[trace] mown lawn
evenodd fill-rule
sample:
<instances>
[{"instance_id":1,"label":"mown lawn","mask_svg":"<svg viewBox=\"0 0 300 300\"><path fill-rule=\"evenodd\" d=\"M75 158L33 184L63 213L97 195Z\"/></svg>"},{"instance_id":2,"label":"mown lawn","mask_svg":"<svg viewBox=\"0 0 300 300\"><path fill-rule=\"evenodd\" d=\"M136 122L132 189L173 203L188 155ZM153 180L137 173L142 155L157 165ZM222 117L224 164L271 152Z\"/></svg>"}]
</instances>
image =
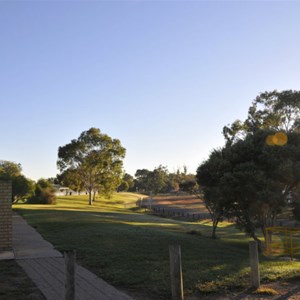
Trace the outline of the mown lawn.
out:
<instances>
[{"instance_id":1,"label":"mown lawn","mask_svg":"<svg viewBox=\"0 0 300 300\"><path fill-rule=\"evenodd\" d=\"M7 300L33 300L31 299L40 300L45 300L45 298L42 294L29 278L19 265L13 260L2 260L0 263L0 299Z\"/></svg>"},{"instance_id":2,"label":"mown lawn","mask_svg":"<svg viewBox=\"0 0 300 300\"><path fill-rule=\"evenodd\" d=\"M14 205L14 209L19 213L59 250L70 249L77 249L77 257L81 264L87 267L102 278L133 295L144 295L151 299L170 299L169 261L168 246L172 244L181 244L185 293L188 295L207 292L216 292L242 288L249 284L248 239L244 234L235 229L231 223L223 223L218 231L219 239L213 240L209 237L211 228L210 222L187 222L156 217L126 207L131 207L127 204L139 199L140 195L121 193L115 195L112 200L98 199L93 206L88 206L87 196L58 197L57 205L32 205L20 204ZM261 272L263 280L275 280L279 278L289 278L300 276L300 262L270 260L261 256Z\"/></svg>"}]
</instances>

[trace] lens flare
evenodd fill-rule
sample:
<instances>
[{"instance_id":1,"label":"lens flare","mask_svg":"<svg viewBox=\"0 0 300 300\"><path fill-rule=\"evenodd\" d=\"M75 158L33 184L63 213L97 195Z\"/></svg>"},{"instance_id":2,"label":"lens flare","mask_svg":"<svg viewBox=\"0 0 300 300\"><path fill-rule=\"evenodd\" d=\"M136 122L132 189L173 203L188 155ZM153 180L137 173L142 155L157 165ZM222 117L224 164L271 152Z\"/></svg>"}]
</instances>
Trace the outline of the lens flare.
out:
<instances>
[{"instance_id":1,"label":"lens flare","mask_svg":"<svg viewBox=\"0 0 300 300\"><path fill-rule=\"evenodd\" d=\"M273 135L268 135L266 139L266 144L270 146L274 146L275 144L273 140Z\"/></svg>"},{"instance_id":2,"label":"lens flare","mask_svg":"<svg viewBox=\"0 0 300 300\"><path fill-rule=\"evenodd\" d=\"M287 144L288 140L288 139L287 135L283 132L279 132L275 134L273 140L274 138L274 143L279 146L283 146L283 145Z\"/></svg>"},{"instance_id":3,"label":"lens flare","mask_svg":"<svg viewBox=\"0 0 300 300\"><path fill-rule=\"evenodd\" d=\"M273 145L279 146L283 146L287 144L288 140L288 139L287 135L283 132L279 132L273 135L269 135L266 139L266 144L270 146L275 146Z\"/></svg>"}]
</instances>

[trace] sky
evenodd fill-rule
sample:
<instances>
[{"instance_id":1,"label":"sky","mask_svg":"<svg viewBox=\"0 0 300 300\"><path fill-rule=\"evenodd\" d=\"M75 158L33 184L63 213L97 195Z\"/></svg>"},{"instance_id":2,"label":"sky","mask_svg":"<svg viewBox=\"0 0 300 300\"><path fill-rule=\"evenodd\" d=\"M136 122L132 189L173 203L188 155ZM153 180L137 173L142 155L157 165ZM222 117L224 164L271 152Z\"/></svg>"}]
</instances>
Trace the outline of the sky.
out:
<instances>
[{"instance_id":1,"label":"sky","mask_svg":"<svg viewBox=\"0 0 300 300\"><path fill-rule=\"evenodd\" d=\"M0 1L0 159L21 163L23 174L32 179L55 177L59 172L56 166L58 148L79 137L82 132L92 127L96 127L113 138L118 138L127 151L124 161L124 170L132 175L139 169L146 168L150 170L160 165L167 166L170 172L186 166L189 173L195 173L197 168L209 155L212 149L224 146L222 127L238 119L245 120L249 106L256 96L265 91L293 89L300 90L300 2L296 1L99 1L11 1Z\"/></svg>"}]
</instances>

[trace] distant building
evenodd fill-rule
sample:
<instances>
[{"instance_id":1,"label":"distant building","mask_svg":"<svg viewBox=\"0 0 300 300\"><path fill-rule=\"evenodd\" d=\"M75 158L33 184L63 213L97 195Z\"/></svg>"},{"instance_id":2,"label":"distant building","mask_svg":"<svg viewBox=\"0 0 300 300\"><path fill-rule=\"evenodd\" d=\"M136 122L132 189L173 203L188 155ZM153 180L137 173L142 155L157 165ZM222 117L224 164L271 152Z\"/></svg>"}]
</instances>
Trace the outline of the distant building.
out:
<instances>
[{"instance_id":1,"label":"distant building","mask_svg":"<svg viewBox=\"0 0 300 300\"><path fill-rule=\"evenodd\" d=\"M71 188L61 186L57 184L54 184L55 194L57 196L63 196L68 195L71 190L69 189Z\"/></svg>"},{"instance_id":2,"label":"distant building","mask_svg":"<svg viewBox=\"0 0 300 300\"><path fill-rule=\"evenodd\" d=\"M75 195L79 195L84 194L87 192L85 191L78 192L73 190L68 187L64 187L57 184L54 184L55 194L56 196L60 196Z\"/></svg>"}]
</instances>

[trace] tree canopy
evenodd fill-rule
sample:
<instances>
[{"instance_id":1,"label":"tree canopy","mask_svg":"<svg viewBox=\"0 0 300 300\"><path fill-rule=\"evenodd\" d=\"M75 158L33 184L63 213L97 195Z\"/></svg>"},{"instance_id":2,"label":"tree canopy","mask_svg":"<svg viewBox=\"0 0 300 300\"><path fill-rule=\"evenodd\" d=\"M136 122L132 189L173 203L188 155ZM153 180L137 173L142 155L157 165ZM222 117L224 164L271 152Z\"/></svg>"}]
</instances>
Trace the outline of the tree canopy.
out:
<instances>
[{"instance_id":1,"label":"tree canopy","mask_svg":"<svg viewBox=\"0 0 300 300\"><path fill-rule=\"evenodd\" d=\"M120 185L121 181L123 162L126 151L122 146L118 139L113 139L106 134L101 133L100 129L96 128L90 128L89 130L82 132L78 139L73 139L70 143L58 148L58 159L57 164L60 171L63 172L67 170L77 173L82 183L89 195L89 204L92 205L92 194L98 193L109 197L112 192Z\"/></svg>"},{"instance_id":2,"label":"tree canopy","mask_svg":"<svg viewBox=\"0 0 300 300\"><path fill-rule=\"evenodd\" d=\"M252 103L248 111L248 116L245 121L237 120L223 128L223 134L228 144L229 143L233 143L239 139L243 139L248 133L252 133L261 129L289 132L300 132L300 91L286 90L281 92L274 90L275 91L261 93Z\"/></svg>"},{"instance_id":3,"label":"tree canopy","mask_svg":"<svg viewBox=\"0 0 300 300\"><path fill-rule=\"evenodd\" d=\"M277 215L287 203L287 197L296 190L300 182L300 134L296 133L288 133L289 143L284 146L274 146L268 145L265 141L271 131L261 130L252 135L248 134L244 140L240 140L235 143L213 151L207 161L200 165L197 171L197 177L198 183L202 186L204 194L205 202L211 214L215 227L222 217L234 218L239 227L244 229L248 233L255 239L257 239L255 232L257 228L261 228L263 233L265 233L265 227L273 225Z\"/></svg>"},{"instance_id":4,"label":"tree canopy","mask_svg":"<svg viewBox=\"0 0 300 300\"><path fill-rule=\"evenodd\" d=\"M12 182L12 201L17 201L23 199L23 200L29 197L33 194L34 186L34 182L23 175L22 174L22 169L21 165L14 162L4 160L0 160L0 179L7 180L11 180Z\"/></svg>"},{"instance_id":5,"label":"tree canopy","mask_svg":"<svg viewBox=\"0 0 300 300\"><path fill-rule=\"evenodd\" d=\"M196 184L195 179L195 175L187 173L187 170L185 166L183 172L178 168L176 172L170 173L165 166L160 165L152 170L153 171L146 169L138 169L135 174L134 189L142 192L156 194L160 193L175 192L179 191L179 189L185 190L187 186L192 184L194 187Z\"/></svg>"},{"instance_id":6,"label":"tree canopy","mask_svg":"<svg viewBox=\"0 0 300 300\"><path fill-rule=\"evenodd\" d=\"M214 150L206 161L200 165L197 171L197 180L203 189L205 202L211 214L216 229L217 224L224 216L235 220L237 225L256 239L256 229L260 227L265 234L265 227L273 224L278 214L287 203L287 199L296 199L299 194L298 189L300 182L300 129L299 125L300 115L300 92L294 91L286 91L280 92L274 91L260 94L253 102L249 109L248 118L244 121L237 120L229 126L224 126L223 133L227 143L224 147Z\"/></svg>"}]
</instances>

